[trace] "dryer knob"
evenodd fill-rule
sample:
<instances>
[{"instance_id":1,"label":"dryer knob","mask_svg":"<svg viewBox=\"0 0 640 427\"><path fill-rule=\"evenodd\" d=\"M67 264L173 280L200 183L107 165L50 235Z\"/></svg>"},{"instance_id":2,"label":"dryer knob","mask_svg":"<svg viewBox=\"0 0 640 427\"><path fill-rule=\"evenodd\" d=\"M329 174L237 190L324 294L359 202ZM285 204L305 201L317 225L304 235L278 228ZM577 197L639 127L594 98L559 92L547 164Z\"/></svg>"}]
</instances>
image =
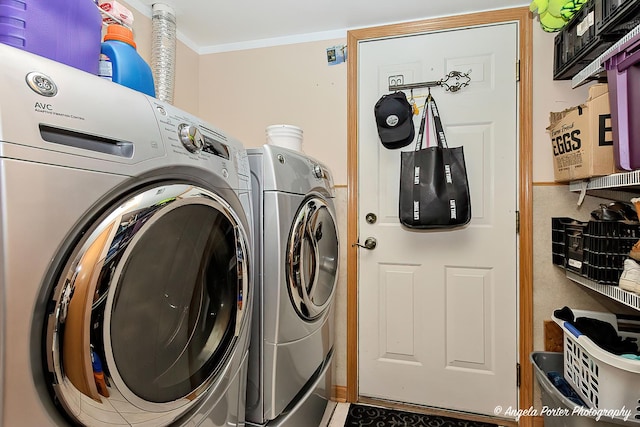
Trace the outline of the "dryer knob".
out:
<instances>
[{"instance_id":1,"label":"dryer knob","mask_svg":"<svg viewBox=\"0 0 640 427\"><path fill-rule=\"evenodd\" d=\"M198 151L202 149L205 144L204 139L201 133L197 127L193 125L181 124L178 128L179 138L184 147L189 151L193 153Z\"/></svg>"},{"instance_id":2,"label":"dryer knob","mask_svg":"<svg viewBox=\"0 0 640 427\"><path fill-rule=\"evenodd\" d=\"M315 177L319 179L324 178L324 172L321 166L316 164L313 168L313 172L315 176Z\"/></svg>"}]
</instances>

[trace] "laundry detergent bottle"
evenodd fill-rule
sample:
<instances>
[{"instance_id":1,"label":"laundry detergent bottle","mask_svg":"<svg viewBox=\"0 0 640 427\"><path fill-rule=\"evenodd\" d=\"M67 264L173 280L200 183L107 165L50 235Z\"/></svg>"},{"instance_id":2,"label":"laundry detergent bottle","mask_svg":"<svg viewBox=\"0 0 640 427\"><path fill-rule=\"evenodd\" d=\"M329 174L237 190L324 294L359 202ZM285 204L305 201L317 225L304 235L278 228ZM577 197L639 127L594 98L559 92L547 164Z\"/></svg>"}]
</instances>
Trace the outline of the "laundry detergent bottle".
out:
<instances>
[{"instance_id":1,"label":"laundry detergent bottle","mask_svg":"<svg viewBox=\"0 0 640 427\"><path fill-rule=\"evenodd\" d=\"M131 30L121 25L113 24L108 26L104 39L101 45L101 54L104 55L103 60L110 62L101 64L101 76L108 78L109 71L107 71L110 65L110 78L114 82L146 94L155 98L155 89L152 71L150 67L138 53L136 49L136 45L133 39L133 34Z\"/></svg>"}]
</instances>

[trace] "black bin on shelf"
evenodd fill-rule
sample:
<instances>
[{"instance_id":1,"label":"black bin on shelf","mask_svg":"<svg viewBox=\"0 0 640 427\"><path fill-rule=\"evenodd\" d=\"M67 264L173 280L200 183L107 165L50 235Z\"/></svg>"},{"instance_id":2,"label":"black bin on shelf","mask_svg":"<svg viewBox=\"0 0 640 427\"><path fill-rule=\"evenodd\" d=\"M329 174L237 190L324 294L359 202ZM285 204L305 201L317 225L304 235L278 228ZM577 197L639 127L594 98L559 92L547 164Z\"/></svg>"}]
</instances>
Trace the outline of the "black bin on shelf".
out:
<instances>
[{"instance_id":1,"label":"black bin on shelf","mask_svg":"<svg viewBox=\"0 0 640 427\"><path fill-rule=\"evenodd\" d=\"M591 0L583 5L582 7L555 37L554 42L554 57L553 76L555 80L567 80L572 78L602 54L612 45L640 24L640 0Z\"/></svg>"},{"instance_id":2,"label":"black bin on shelf","mask_svg":"<svg viewBox=\"0 0 640 427\"><path fill-rule=\"evenodd\" d=\"M597 0L595 3L595 26L596 34L606 37L611 38L621 37L634 28L640 23L640 0Z\"/></svg>"},{"instance_id":3,"label":"black bin on shelf","mask_svg":"<svg viewBox=\"0 0 640 427\"><path fill-rule=\"evenodd\" d=\"M584 236L588 223L586 222L573 221L570 223L565 225L565 239L566 261L566 268L581 274L583 274L586 266L585 261L585 243Z\"/></svg>"},{"instance_id":4,"label":"black bin on shelf","mask_svg":"<svg viewBox=\"0 0 640 427\"><path fill-rule=\"evenodd\" d=\"M600 8L601 0L592 0L582 6L582 7L556 36L554 46L554 80L566 80L570 79L597 58L617 40L614 36L606 36L597 32L594 20L595 11Z\"/></svg>"},{"instance_id":5,"label":"black bin on shelf","mask_svg":"<svg viewBox=\"0 0 640 427\"><path fill-rule=\"evenodd\" d=\"M581 222L569 217L552 217L552 261L554 265L569 268L567 264L571 264L571 269L575 271L581 272L581 266L583 259L582 242L582 231L586 226L587 222Z\"/></svg>"},{"instance_id":6,"label":"black bin on shelf","mask_svg":"<svg viewBox=\"0 0 640 427\"><path fill-rule=\"evenodd\" d=\"M583 273L588 278L602 284L617 285L621 274L624 268L624 261L629 255L631 248L640 238L640 223L628 221L592 221L588 222L584 235L584 268Z\"/></svg>"},{"instance_id":7,"label":"black bin on shelf","mask_svg":"<svg viewBox=\"0 0 640 427\"><path fill-rule=\"evenodd\" d=\"M565 267L566 263L565 236L565 224L572 222L573 218L563 217L551 217L552 224L551 228L552 232L552 264L562 267Z\"/></svg>"}]
</instances>

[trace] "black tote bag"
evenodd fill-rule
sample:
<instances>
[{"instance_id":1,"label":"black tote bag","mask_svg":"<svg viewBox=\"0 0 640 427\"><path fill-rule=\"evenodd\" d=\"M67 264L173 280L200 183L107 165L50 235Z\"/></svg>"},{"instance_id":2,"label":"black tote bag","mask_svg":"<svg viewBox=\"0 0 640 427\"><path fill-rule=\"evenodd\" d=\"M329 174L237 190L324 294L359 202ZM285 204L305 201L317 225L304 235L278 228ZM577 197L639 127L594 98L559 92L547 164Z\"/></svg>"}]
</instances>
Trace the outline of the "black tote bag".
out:
<instances>
[{"instance_id":1,"label":"black tote bag","mask_svg":"<svg viewBox=\"0 0 640 427\"><path fill-rule=\"evenodd\" d=\"M461 227L471 220L471 205L463 147L448 148L442 124L435 101L430 93L425 103L415 150L401 153L401 169L399 199L399 216L401 224L409 228L418 229L441 229ZM430 131L426 125L427 117L432 118L438 145L422 148L423 135Z\"/></svg>"}]
</instances>

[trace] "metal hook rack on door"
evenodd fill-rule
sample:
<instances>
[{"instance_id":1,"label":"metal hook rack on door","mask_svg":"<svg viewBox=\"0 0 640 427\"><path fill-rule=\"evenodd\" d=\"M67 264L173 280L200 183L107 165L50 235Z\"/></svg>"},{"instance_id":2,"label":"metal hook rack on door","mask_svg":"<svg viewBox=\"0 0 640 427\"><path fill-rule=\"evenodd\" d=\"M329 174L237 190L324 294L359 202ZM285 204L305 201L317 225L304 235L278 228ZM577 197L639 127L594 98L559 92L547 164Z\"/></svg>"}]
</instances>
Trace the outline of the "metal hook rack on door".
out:
<instances>
[{"instance_id":1,"label":"metal hook rack on door","mask_svg":"<svg viewBox=\"0 0 640 427\"><path fill-rule=\"evenodd\" d=\"M471 72L463 73L459 71L451 71L442 79L435 81L421 82L417 83L393 85L389 84L389 90L392 91L406 90L422 88L428 88L432 87L443 86L446 91L456 92L467 86L469 86L471 79L469 75ZM450 79L452 83L449 83Z\"/></svg>"}]
</instances>

